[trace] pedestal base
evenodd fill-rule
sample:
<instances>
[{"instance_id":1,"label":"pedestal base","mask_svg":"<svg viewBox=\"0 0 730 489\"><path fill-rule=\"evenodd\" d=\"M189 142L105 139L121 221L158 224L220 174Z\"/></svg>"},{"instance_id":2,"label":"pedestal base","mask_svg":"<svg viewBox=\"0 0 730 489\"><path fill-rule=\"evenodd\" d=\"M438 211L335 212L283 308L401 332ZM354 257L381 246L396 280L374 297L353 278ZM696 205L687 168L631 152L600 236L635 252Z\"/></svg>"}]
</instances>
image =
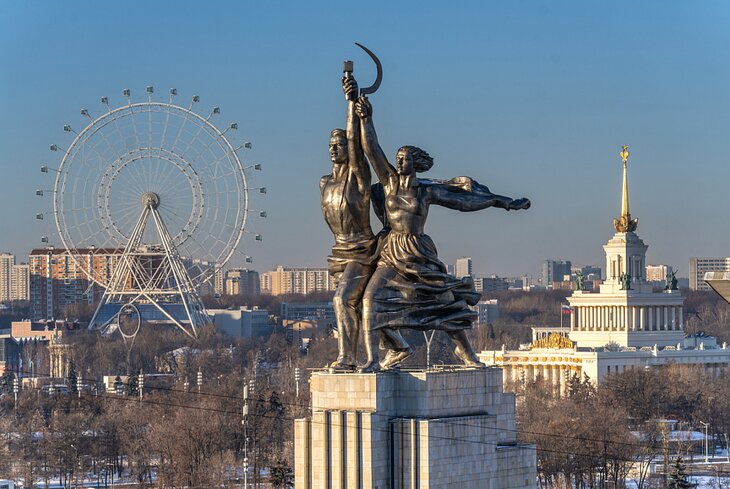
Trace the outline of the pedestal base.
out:
<instances>
[{"instance_id":1,"label":"pedestal base","mask_svg":"<svg viewBox=\"0 0 730 489\"><path fill-rule=\"evenodd\" d=\"M514 394L502 393L502 373L499 368L443 371L408 371L362 374L317 372L311 376L312 418L295 420L295 476L297 489L335 489L466 488L511 489L532 488L536 487L536 455L534 446L517 444L516 439Z\"/></svg>"}]
</instances>

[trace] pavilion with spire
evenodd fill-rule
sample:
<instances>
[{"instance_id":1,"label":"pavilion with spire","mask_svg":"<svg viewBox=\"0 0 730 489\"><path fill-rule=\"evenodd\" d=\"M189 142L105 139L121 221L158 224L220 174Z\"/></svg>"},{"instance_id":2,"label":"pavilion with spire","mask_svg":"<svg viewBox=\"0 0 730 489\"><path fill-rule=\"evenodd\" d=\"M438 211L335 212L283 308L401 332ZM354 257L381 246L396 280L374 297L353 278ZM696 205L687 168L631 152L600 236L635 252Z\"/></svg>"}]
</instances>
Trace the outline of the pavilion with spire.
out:
<instances>
[{"instance_id":1,"label":"pavilion with spire","mask_svg":"<svg viewBox=\"0 0 730 489\"><path fill-rule=\"evenodd\" d=\"M620 216L613 220L615 233L603 247L606 257L605 279L597 292L576 290L567 299L571 309L570 325L567 329L548 327L533 328L533 342L517 350L483 351L478 356L488 365L503 367L505 383L541 377L549 381L562 390L566 388L568 379L576 375L580 378L586 376L597 383L607 375L624 371L628 368L644 368L669 364L699 364L715 371L730 365L730 351L725 344L718 346L712 337L704 337L699 343L696 338L686 339L684 334L683 309L684 297L670 285L664 291L654 291L653 285L646 280L646 254L648 247L636 233L639 221L630 215L627 165L629 156L628 147L624 145L620 154L623 164L623 179Z\"/></svg>"},{"instance_id":2,"label":"pavilion with spire","mask_svg":"<svg viewBox=\"0 0 730 489\"><path fill-rule=\"evenodd\" d=\"M572 309L569 337L583 346L602 347L609 344L625 347L645 347L677 345L683 338L683 298L678 290L653 291L653 285L646 280L646 254L648 247L636 233L639 221L630 216L627 165L629 155L628 147L624 146L620 154L623 161L623 180L620 217L613 220L616 233L603 247L606 255L605 278L598 293L577 290L568 299Z\"/></svg>"}]
</instances>

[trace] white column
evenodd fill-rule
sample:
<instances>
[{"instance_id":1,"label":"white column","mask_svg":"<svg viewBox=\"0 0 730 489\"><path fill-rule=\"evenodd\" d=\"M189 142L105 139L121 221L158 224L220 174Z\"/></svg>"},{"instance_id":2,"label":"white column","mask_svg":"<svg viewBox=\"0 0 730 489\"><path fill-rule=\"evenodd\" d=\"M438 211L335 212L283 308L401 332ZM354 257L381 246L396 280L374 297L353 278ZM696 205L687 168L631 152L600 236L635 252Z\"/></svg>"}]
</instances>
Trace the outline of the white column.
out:
<instances>
[{"instance_id":1,"label":"white column","mask_svg":"<svg viewBox=\"0 0 730 489\"><path fill-rule=\"evenodd\" d=\"M644 331L645 327L645 307L640 305L639 310L639 329L640 331Z\"/></svg>"},{"instance_id":2,"label":"white column","mask_svg":"<svg viewBox=\"0 0 730 489\"><path fill-rule=\"evenodd\" d=\"M656 317L656 329L657 331L661 330L662 326L661 319L661 306L657 306L655 307Z\"/></svg>"},{"instance_id":3,"label":"white column","mask_svg":"<svg viewBox=\"0 0 730 489\"><path fill-rule=\"evenodd\" d=\"M584 330L586 329L585 320L585 308L583 307L579 307L576 311L577 317L576 317L578 324L579 331L580 330Z\"/></svg>"},{"instance_id":4,"label":"white column","mask_svg":"<svg viewBox=\"0 0 730 489\"><path fill-rule=\"evenodd\" d=\"M682 329L683 329L683 306L679 306L679 328Z\"/></svg>"},{"instance_id":5,"label":"white column","mask_svg":"<svg viewBox=\"0 0 730 489\"><path fill-rule=\"evenodd\" d=\"M648 331L653 331L654 320L653 307L651 306L646 306L648 319Z\"/></svg>"},{"instance_id":6,"label":"white column","mask_svg":"<svg viewBox=\"0 0 730 489\"><path fill-rule=\"evenodd\" d=\"M609 321L607 325L607 330L611 331L615 329L616 328L617 320L617 307L615 306L608 306Z\"/></svg>"},{"instance_id":7,"label":"white column","mask_svg":"<svg viewBox=\"0 0 730 489\"><path fill-rule=\"evenodd\" d=\"M597 306L591 306L591 331L595 331L596 330L597 318Z\"/></svg>"},{"instance_id":8,"label":"white column","mask_svg":"<svg viewBox=\"0 0 730 489\"><path fill-rule=\"evenodd\" d=\"M570 320L570 330L573 331L576 329L576 321L577 307L572 310L571 309ZM561 313L562 315L562 310Z\"/></svg>"},{"instance_id":9,"label":"white column","mask_svg":"<svg viewBox=\"0 0 730 489\"><path fill-rule=\"evenodd\" d=\"M636 306L632 306L631 309L632 313L631 318L631 331L636 331L638 326L638 309Z\"/></svg>"},{"instance_id":10,"label":"white column","mask_svg":"<svg viewBox=\"0 0 730 489\"><path fill-rule=\"evenodd\" d=\"M592 331L596 331L596 307L594 306L590 306L590 328L588 328Z\"/></svg>"},{"instance_id":11,"label":"white column","mask_svg":"<svg viewBox=\"0 0 730 489\"><path fill-rule=\"evenodd\" d=\"M588 326L586 329L589 331L593 331L593 306L588 306L586 313L587 314Z\"/></svg>"}]
</instances>

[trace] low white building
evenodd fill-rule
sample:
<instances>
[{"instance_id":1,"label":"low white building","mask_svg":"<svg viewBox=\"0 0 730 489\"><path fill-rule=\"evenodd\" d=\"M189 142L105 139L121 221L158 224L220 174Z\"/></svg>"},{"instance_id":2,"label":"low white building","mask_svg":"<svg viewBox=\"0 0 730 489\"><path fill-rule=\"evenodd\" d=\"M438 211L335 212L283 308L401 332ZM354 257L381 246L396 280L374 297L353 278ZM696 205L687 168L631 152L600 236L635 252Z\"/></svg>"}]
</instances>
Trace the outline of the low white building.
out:
<instances>
[{"instance_id":1,"label":"low white building","mask_svg":"<svg viewBox=\"0 0 730 489\"><path fill-rule=\"evenodd\" d=\"M586 377L597 383L612 373L619 373L631 368L645 368L673 364L701 365L714 373L730 364L730 351L725 344L718 346L714 338L694 336L685 341L683 317L683 298L678 290L653 291L652 284L646 280L646 252L648 247L635 232L639 221L630 217L629 206L626 161L624 167L621 217L613 221L617 232L603 247L606 254L606 278L596 293L576 289L567 299L571 307L570 327L564 330L556 328L535 328L532 343L519 350L484 351L479 354L480 359L488 365L503 367L504 381L523 381L541 377L550 381L562 391L573 376Z\"/></svg>"},{"instance_id":2,"label":"low white building","mask_svg":"<svg viewBox=\"0 0 730 489\"><path fill-rule=\"evenodd\" d=\"M249 308L244 306L237 309L228 309L208 310L209 317L211 316L216 327L220 331L229 335L239 337L250 339L254 336L262 335L270 331L273 324L267 309L260 309L256 306Z\"/></svg>"}]
</instances>

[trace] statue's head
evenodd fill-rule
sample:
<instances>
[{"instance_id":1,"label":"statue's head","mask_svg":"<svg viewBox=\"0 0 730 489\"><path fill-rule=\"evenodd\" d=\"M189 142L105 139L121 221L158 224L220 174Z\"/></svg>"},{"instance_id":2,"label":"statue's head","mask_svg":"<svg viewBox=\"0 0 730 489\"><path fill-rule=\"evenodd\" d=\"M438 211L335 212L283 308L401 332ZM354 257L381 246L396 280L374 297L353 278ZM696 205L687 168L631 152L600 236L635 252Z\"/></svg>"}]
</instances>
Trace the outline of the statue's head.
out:
<instances>
[{"instance_id":1,"label":"statue's head","mask_svg":"<svg viewBox=\"0 0 730 489\"><path fill-rule=\"evenodd\" d=\"M396 168L399 175L408 175L417 172L424 172L429 170L433 165L433 159L426 151L414 146L403 146L398 151L396 155Z\"/></svg>"},{"instance_id":2,"label":"statue's head","mask_svg":"<svg viewBox=\"0 0 730 489\"><path fill-rule=\"evenodd\" d=\"M341 164L346 164L348 160L348 145L346 131L339 128L337 128L331 131L329 146L329 152L332 163L336 165Z\"/></svg>"}]
</instances>

